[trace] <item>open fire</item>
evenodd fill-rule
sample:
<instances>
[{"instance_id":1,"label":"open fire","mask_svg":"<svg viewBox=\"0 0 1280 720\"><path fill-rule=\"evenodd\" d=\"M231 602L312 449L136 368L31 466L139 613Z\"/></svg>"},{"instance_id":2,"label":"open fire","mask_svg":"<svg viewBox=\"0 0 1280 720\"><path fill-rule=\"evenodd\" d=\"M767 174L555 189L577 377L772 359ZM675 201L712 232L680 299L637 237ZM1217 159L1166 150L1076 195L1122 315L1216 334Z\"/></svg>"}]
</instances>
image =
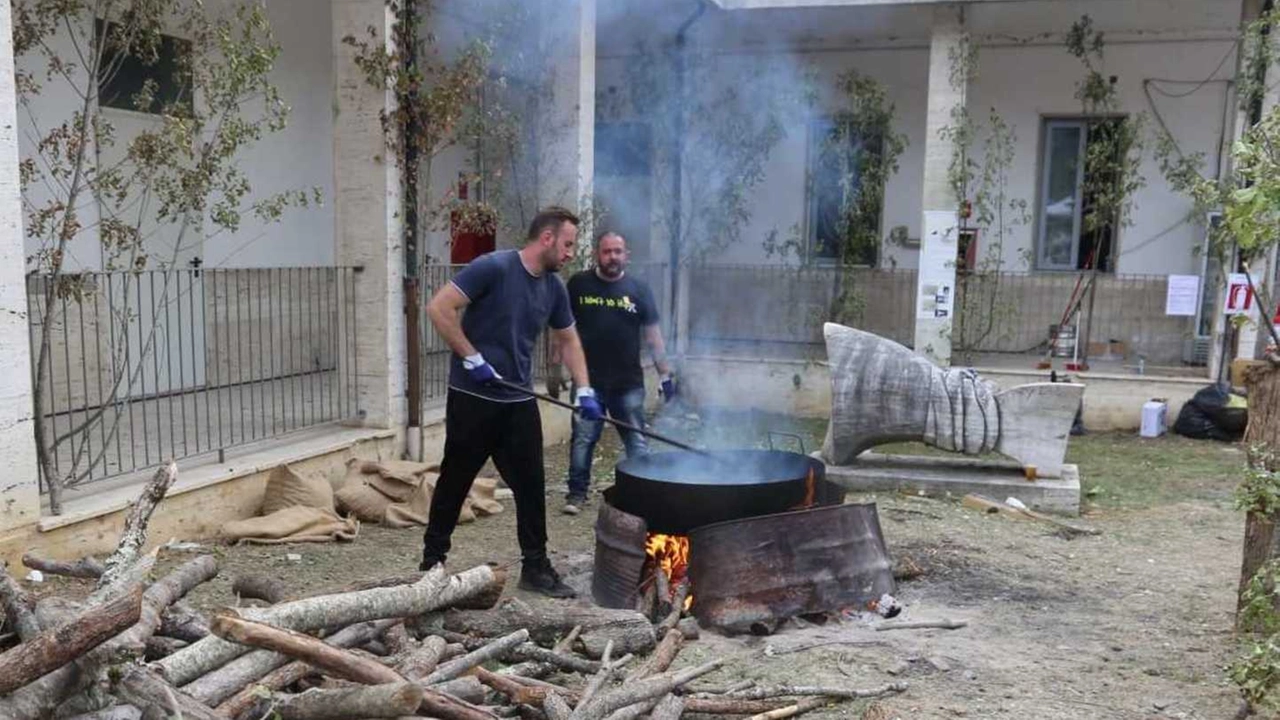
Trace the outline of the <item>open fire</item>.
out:
<instances>
[{"instance_id":1,"label":"open fire","mask_svg":"<svg viewBox=\"0 0 1280 720\"><path fill-rule=\"evenodd\" d=\"M657 580L656 573L661 572L667 578L668 597L664 600L673 601L677 585L687 577L690 545L688 536L650 533L646 541L645 552L648 564L654 571L653 581ZM693 596L691 591L685 598L683 609L687 610L692 606Z\"/></svg>"}]
</instances>

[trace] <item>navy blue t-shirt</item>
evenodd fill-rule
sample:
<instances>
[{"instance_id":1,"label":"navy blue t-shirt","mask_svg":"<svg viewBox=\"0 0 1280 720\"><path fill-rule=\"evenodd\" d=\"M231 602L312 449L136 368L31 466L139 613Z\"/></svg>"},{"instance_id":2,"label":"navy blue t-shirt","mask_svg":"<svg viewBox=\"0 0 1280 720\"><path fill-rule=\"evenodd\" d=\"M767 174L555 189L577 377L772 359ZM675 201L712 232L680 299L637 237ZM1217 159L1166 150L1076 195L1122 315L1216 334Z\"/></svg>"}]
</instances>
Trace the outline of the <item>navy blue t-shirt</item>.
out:
<instances>
[{"instance_id":1,"label":"navy blue t-shirt","mask_svg":"<svg viewBox=\"0 0 1280 720\"><path fill-rule=\"evenodd\" d=\"M468 339L504 380L532 389L532 358L538 336L544 326L560 329L571 327L574 322L565 285L555 273L534 276L524 267L517 250L491 252L474 260L451 281L470 301L463 314L462 329ZM530 400L529 396L505 388L485 386L474 382L455 353L451 359L449 384L451 388L488 399L503 402Z\"/></svg>"}]
</instances>

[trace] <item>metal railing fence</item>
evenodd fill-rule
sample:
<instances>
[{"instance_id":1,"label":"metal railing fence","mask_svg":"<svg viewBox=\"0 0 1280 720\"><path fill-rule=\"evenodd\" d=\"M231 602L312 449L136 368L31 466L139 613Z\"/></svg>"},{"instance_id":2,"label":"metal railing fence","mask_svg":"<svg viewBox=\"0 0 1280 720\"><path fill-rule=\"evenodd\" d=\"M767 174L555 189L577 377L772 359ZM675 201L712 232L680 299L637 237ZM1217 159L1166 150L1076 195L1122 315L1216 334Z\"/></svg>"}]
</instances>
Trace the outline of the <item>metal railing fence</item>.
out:
<instances>
[{"instance_id":1,"label":"metal railing fence","mask_svg":"<svg viewBox=\"0 0 1280 720\"><path fill-rule=\"evenodd\" d=\"M282 267L254 269L195 269L80 273L63 277L48 303L50 276L31 274L27 285L33 381L39 392L46 456L66 486L148 468L164 461L213 453L309 427L356 416L356 348L354 332L358 269L350 267ZM47 323L48 331L43 363L39 362Z\"/></svg>"}]
</instances>

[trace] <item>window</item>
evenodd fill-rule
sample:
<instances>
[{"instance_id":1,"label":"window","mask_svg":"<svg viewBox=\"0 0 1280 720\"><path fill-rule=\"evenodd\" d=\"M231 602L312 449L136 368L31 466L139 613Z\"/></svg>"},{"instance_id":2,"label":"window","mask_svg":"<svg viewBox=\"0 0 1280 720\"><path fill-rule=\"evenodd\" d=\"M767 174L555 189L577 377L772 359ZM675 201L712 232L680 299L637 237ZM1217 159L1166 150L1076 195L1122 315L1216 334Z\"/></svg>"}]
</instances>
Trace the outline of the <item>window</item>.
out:
<instances>
[{"instance_id":1,"label":"window","mask_svg":"<svg viewBox=\"0 0 1280 720\"><path fill-rule=\"evenodd\" d=\"M123 28L118 24L97 19L95 27L99 43L106 43L99 80L99 102L100 106L156 114L177 109L189 109L191 105L191 74L187 65L191 52L191 42L167 35L161 35L154 49L143 50L138 47L124 47ZM151 91L150 102L143 107L139 106L140 93L149 87Z\"/></svg>"},{"instance_id":2,"label":"window","mask_svg":"<svg viewBox=\"0 0 1280 720\"><path fill-rule=\"evenodd\" d=\"M1111 121L1067 120L1047 120L1045 124L1039 216L1039 242L1036 267L1046 270L1081 270L1095 267L1104 271L1112 271L1115 228L1108 225L1092 233L1086 232L1085 223L1092 201L1086 194L1085 159L1091 145Z\"/></svg>"},{"instance_id":3,"label":"window","mask_svg":"<svg viewBox=\"0 0 1280 720\"><path fill-rule=\"evenodd\" d=\"M810 261L875 266L878 260L881 193L865 195L861 192L862 169L867 162L873 162L880 154L880 139L858 137L847 125L842 126L830 117L813 120L810 126L810 189L808 201L808 256Z\"/></svg>"}]
</instances>

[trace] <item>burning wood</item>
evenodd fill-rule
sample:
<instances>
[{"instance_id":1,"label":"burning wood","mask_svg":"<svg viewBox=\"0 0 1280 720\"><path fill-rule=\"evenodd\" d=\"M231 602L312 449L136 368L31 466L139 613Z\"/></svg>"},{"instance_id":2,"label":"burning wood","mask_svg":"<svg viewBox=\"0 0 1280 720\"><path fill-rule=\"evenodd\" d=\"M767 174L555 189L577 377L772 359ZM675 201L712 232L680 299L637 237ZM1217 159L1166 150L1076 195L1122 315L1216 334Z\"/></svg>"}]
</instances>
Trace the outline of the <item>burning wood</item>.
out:
<instances>
[{"instance_id":1,"label":"burning wood","mask_svg":"<svg viewBox=\"0 0 1280 720\"><path fill-rule=\"evenodd\" d=\"M645 544L646 563L645 584L655 583L661 592L658 593L656 613L665 605L671 605L677 601L677 589L683 583L687 585L690 548L688 536L650 533ZM682 610L687 611L692 607L694 598L692 592L686 592L682 602ZM666 612L661 612L662 617L666 617Z\"/></svg>"}]
</instances>

